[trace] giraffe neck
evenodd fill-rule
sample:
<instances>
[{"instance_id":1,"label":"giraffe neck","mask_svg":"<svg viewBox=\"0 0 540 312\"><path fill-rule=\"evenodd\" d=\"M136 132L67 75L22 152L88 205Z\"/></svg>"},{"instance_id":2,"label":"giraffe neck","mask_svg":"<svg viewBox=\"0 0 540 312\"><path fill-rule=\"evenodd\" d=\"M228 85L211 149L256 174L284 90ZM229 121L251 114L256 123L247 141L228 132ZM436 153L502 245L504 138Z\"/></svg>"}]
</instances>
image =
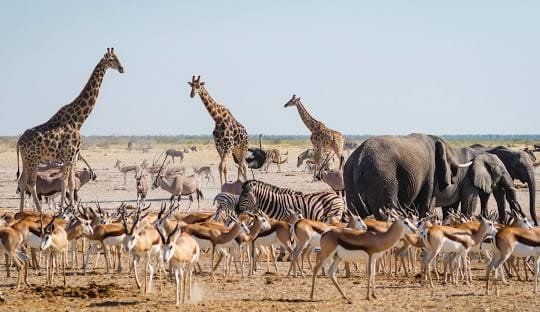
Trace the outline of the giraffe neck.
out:
<instances>
[{"instance_id":1,"label":"giraffe neck","mask_svg":"<svg viewBox=\"0 0 540 312\"><path fill-rule=\"evenodd\" d=\"M70 124L76 129L80 129L85 120L86 120L94 108L105 73L107 68L101 60L96 66L85 86L77 98L72 102L62 107L47 123L58 123L63 125Z\"/></svg>"},{"instance_id":2,"label":"giraffe neck","mask_svg":"<svg viewBox=\"0 0 540 312\"><path fill-rule=\"evenodd\" d=\"M209 94L207 90L202 86L201 86L198 92L199 95L202 101L210 115L216 123L220 123L223 119L223 117L220 113L221 107L222 106L215 102L215 101Z\"/></svg>"},{"instance_id":3,"label":"giraffe neck","mask_svg":"<svg viewBox=\"0 0 540 312\"><path fill-rule=\"evenodd\" d=\"M312 117L301 103L298 103L296 106L298 110L300 116L307 128L312 132L320 127L321 124L322 123Z\"/></svg>"}]
</instances>

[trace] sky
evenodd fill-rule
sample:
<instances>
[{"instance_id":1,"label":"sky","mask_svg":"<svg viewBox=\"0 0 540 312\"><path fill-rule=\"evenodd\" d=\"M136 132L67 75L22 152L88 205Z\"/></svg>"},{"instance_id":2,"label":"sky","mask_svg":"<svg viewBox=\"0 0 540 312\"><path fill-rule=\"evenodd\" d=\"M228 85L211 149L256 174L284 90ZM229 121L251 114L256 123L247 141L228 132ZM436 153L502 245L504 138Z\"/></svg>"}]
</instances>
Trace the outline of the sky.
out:
<instances>
[{"instance_id":1,"label":"sky","mask_svg":"<svg viewBox=\"0 0 540 312\"><path fill-rule=\"evenodd\" d=\"M438 134L540 134L540 2L534 1L171 1L0 1L0 135L19 135L26 129L45 122L63 105L72 101L80 92L107 47L113 47L126 70L124 74L108 70L95 108L80 132L84 135L156 135L211 134L213 122L199 98L189 98L190 88L187 83L193 75L200 75L213 99L228 107L250 134L309 134L295 108L282 107L294 93L299 96L312 115L330 127L346 134L404 134L415 132Z\"/></svg>"}]
</instances>

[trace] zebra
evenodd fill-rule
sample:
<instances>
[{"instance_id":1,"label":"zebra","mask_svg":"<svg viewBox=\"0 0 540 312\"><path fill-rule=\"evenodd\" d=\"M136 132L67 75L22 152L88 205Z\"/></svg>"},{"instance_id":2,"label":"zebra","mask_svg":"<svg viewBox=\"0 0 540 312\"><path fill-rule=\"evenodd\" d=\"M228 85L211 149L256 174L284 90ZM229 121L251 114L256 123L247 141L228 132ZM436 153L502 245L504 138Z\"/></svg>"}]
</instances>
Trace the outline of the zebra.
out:
<instances>
[{"instance_id":1,"label":"zebra","mask_svg":"<svg viewBox=\"0 0 540 312\"><path fill-rule=\"evenodd\" d=\"M299 212L304 218L324 222L331 220L342 221L345 210L345 204L342 198L333 192L325 192L305 193L286 188L282 188L257 180L248 180L243 184L242 191L235 209L238 214L247 211L261 210L271 218L283 221L287 220L292 212Z\"/></svg>"},{"instance_id":2,"label":"zebra","mask_svg":"<svg viewBox=\"0 0 540 312\"><path fill-rule=\"evenodd\" d=\"M231 215L234 217L237 216L235 209L238 203L239 195L234 194L226 192L222 192L217 194L214 198L214 204L216 207L216 211L211 219L217 220L221 217L222 220L228 220Z\"/></svg>"},{"instance_id":3,"label":"zebra","mask_svg":"<svg viewBox=\"0 0 540 312\"><path fill-rule=\"evenodd\" d=\"M174 161L175 157L179 157L180 158L180 162L182 163L184 159L184 152L177 150L173 149L169 149L165 151L166 156L173 158L172 159L174 164Z\"/></svg>"}]
</instances>

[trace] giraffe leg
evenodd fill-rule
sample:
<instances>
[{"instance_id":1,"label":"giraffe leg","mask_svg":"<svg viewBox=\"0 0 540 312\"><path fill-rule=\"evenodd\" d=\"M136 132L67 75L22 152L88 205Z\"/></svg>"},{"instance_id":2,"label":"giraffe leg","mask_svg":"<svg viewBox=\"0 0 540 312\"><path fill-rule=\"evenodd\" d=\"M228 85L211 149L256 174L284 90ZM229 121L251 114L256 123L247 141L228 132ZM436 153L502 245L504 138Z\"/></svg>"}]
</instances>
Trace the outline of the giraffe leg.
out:
<instances>
[{"instance_id":1,"label":"giraffe leg","mask_svg":"<svg viewBox=\"0 0 540 312\"><path fill-rule=\"evenodd\" d=\"M315 168L313 177L313 181L317 180L316 179L316 176L319 172L321 169L321 163L320 165L322 149L319 145L314 145L314 158Z\"/></svg>"},{"instance_id":2,"label":"giraffe leg","mask_svg":"<svg viewBox=\"0 0 540 312\"><path fill-rule=\"evenodd\" d=\"M69 162L65 162L65 167L68 167L67 178L65 175L64 178L64 183L67 187L69 194L69 202L70 204L74 204L75 202L74 198L75 194L75 189L74 176L76 169L76 163L75 161L71 161ZM63 206L66 203L62 202L60 207L63 208ZM74 159L76 160L77 158L77 154L76 154ZM67 179L67 184L65 184L66 182L66 177Z\"/></svg>"},{"instance_id":3,"label":"giraffe leg","mask_svg":"<svg viewBox=\"0 0 540 312\"><path fill-rule=\"evenodd\" d=\"M224 155L220 155L220 162L218 166L219 173L220 177L220 182L222 186L227 180L226 171L225 159Z\"/></svg>"}]
</instances>

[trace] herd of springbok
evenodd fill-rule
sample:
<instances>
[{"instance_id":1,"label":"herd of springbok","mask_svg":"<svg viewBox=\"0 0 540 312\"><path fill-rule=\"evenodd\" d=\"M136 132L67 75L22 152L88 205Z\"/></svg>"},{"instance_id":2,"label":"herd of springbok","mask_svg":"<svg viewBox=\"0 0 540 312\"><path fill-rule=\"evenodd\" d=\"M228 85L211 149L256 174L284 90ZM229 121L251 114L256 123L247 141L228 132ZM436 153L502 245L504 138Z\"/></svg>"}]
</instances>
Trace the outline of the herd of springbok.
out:
<instances>
[{"instance_id":1,"label":"herd of springbok","mask_svg":"<svg viewBox=\"0 0 540 312\"><path fill-rule=\"evenodd\" d=\"M328 276L343 299L351 301L348 291L343 290L336 276L342 261L346 278L352 278L351 269L360 270L360 260L366 264L367 299L377 298L375 279L376 274L414 276L420 273L420 282L427 287L435 287L433 275L439 283L470 284L476 277L471 274L472 262L485 263L485 293L489 295L492 281L498 294L497 280L507 283L507 279L513 277L528 282L530 273L534 281L534 294L538 291L537 286L540 267L540 230L531 226L526 217L516 210L506 224L496 224L491 217L469 220L461 213L451 213L444 221L434 214L421 219L411 209L403 208L385 211L386 222L369 218L363 219L346 211L341 219L329 218L323 222L307 219L289 203L283 205L288 216L285 221L271 218L261 209L240 209L246 202L239 197L251 198L242 182L226 183L214 200L215 212L180 212L178 198L183 195L199 194L203 176L210 180L211 170L206 167L194 168L195 175L184 177L183 172L169 171L164 160L161 165L150 166L146 163L134 166L138 200L135 206L123 204L104 210L99 203L70 205L53 213L25 211L14 214L6 213L1 217L0 244L6 255L6 275L10 276L13 265L17 271L17 288L29 284L28 268L40 273L45 266L46 286L56 285L55 276L61 273L63 286L76 275L66 275L66 269L83 273L96 269L103 255L105 266L104 274L123 273L126 255L130 260L126 274L133 276L135 287L145 294L157 291L153 287L154 275L158 273L161 290L164 280L173 280L176 286L176 305L191 299L193 280L205 272L213 276L221 265L224 277L232 274L231 265L242 278L256 275L259 261L266 257L266 270L271 271L270 261L277 273L276 252L278 247L289 253L290 265L286 276L305 276L307 261L312 280L310 298L315 299L316 291L321 292L316 282L321 271ZM169 202L162 202L158 212L144 201L149 185L162 188L172 194ZM203 268L200 261L204 253L209 253L210 265ZM123 173L126 167L119 162L116 167ZM140 277L140 262L143 269L143 283ZM147 181L147 174L153 174L153 181Z\"/></svg>"}]
</instances>

